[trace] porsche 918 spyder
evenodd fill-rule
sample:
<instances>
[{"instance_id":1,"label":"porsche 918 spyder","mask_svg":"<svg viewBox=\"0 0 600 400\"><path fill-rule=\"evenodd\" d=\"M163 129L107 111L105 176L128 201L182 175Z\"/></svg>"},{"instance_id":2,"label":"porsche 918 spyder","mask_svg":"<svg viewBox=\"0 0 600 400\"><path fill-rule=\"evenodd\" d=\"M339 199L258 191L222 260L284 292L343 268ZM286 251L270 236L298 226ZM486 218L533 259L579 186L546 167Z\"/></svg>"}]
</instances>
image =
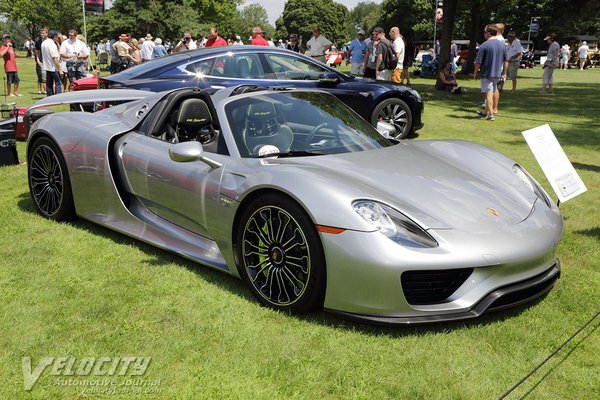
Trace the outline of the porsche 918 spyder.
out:
<instances>
[{"instance_id":1,"label":"porsche 918 spyder","mask_svg":"<svg viewBox=\"0 0 600 400\"><path fill-rule=\"evenodd\" d=\"M377 323L406 324L474 318L485 312L524 303L547 293L560 275L560 265L555 253L564 225L558 209L537 182L515 161L483 145L459 140L433 140L403 141L387 138L333 95L314 89L264 89L245 86L221 90L211 95L195 88L156 93L108 89L53 96L36 103L31 110L53 103L132 100L94 113L66 112L45 115L33 124L28 141L28 179L35 209L48 219L63 220L78 216L242 279L259 302L274 309L300 314L323 309L351 318Z\"/></svg>"}]
</instances>

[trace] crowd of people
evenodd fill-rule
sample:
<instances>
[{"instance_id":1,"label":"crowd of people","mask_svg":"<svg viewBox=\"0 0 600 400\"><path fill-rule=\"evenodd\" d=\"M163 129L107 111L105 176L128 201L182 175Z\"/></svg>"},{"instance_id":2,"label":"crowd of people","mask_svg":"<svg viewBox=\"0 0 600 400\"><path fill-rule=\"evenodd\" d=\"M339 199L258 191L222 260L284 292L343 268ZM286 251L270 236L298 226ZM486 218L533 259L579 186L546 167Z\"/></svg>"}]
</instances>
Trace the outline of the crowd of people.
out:
<instances>
[{"instance_id":1,"label":"crowd of people","mask_svg":"<svg viewBox=\"0 0 600 400\"><path fill-rule=\"evenodd\" d=\"M313 26L311 38L303 44L296 33L290 34L287 39L280 39L276 42L259 27L255 26L245 44L240 35L231 34L225 38L220 35L216 27L211 27L208 33L195 39L188 30L177 40L164 40L149 33L138 39L124 33L117 38L100 42L92 45L98 60L103 59L107 62L110 54L110 72L114 73L171 53L192 50L203 47L252 45L277 47L308 54L313 58L324 63L333 43L322 34L318 26ZM393 26L387 36L383 28L376 26L368 37L361 28L345 50L346 63L351 65L350 75L395 82L410 85L409 69L412 65L416 51L411 34L403 36L398 27ZM90 66L90 49L75 29L70 29L67 36L62 36L59 32L42 27L38 41L27 38L23 48L35 59L39 94L44 93L49 96L67 90L67 84L85 76ZM512 80L512 92L517 90L518 71L524 51L514 32L509 32L505 41L503 23L489 24L484 29L485 41L479 46L475 61L473 77L481 80L481 90L485 98L485 109L479 114L490 122L498 111L499 96L505 80ZM543 65L542 93L553 93L553 73L556 68L566 68L571 54L570 45L559 46L554 33L545 38L550 47ZM5 33L0 51L7 76L7 96L19 96L19 79L16 60L17 55L10 36ZM450 62L438 67L435 88L457 94L466 92L458 84L454 71L457 48L454 42L450 52ZM580 68L584 69L589 50L585 40L577 50Z\"/></svg>"}]
</instances>

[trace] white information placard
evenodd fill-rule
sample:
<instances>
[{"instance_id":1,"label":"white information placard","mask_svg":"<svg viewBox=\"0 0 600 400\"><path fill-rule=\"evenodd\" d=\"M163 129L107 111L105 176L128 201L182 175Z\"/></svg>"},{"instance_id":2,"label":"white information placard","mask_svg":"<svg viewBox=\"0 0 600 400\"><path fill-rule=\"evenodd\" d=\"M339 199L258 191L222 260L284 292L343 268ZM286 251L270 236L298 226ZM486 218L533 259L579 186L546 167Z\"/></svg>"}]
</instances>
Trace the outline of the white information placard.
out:
<instances>
[{"instance_id":1,"label":"white information placard","mask_svg":"<svg viewBox=\"0 0 600 400\"><path fill-rule=\"evenodd\" d=\"M548 124L522 132L526 141L561 203L569 200L588 190L572 165Z\"/></svg>"}]
</instances>

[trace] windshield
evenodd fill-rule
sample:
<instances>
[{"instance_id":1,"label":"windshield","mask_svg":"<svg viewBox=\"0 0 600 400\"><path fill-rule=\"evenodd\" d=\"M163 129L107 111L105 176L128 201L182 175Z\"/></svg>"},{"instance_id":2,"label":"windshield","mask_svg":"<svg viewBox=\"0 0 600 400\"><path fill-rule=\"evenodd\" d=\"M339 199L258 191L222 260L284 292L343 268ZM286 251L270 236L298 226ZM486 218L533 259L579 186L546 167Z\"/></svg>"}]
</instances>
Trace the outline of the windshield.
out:
<instances>
[{"instance_id":1,"label":"windshield","mask_svg":"<svg viewBox=\"0 0 600 400\"><path fill-rule=\"evenodd\" d=\"M379 134L376 129L343 103L333 96L322 92L295 92L274 92L241 98L228 103L225 108L226 115L240 153L242 157L291 156L295 157L365 151L390 146L391 142Z\"/></svg>"}]
</instances>

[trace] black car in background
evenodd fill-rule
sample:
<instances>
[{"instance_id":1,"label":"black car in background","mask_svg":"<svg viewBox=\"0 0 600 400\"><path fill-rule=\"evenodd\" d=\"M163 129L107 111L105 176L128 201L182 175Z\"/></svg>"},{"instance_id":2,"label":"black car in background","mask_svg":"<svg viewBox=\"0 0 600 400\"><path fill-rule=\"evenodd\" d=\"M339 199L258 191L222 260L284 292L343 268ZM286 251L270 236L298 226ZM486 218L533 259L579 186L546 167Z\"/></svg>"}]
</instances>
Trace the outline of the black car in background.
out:
<instances>
[{"instance_id":1,"label":"black car in background","mask_svg":"<svg viewBox=\"0 0 600 400\"><path fill-rule=\"evenodd\" d=\"M423 111L423 102L419 93L413 88L385 81L380 81L350 76L335 70L305 55L277 48L258 46L238 46L234 47L213 47L173 54L144 63L116 74L100 78L99 87L104 88L125 88L147 90L156 92L183 87L197 87L207 90L239 85L253 84L268 87L319 88L332 93L373 125L382 120L390 123L396 127L396 138L404 138L423 126L421 115Z\"/></svg>"}]
</instances>

